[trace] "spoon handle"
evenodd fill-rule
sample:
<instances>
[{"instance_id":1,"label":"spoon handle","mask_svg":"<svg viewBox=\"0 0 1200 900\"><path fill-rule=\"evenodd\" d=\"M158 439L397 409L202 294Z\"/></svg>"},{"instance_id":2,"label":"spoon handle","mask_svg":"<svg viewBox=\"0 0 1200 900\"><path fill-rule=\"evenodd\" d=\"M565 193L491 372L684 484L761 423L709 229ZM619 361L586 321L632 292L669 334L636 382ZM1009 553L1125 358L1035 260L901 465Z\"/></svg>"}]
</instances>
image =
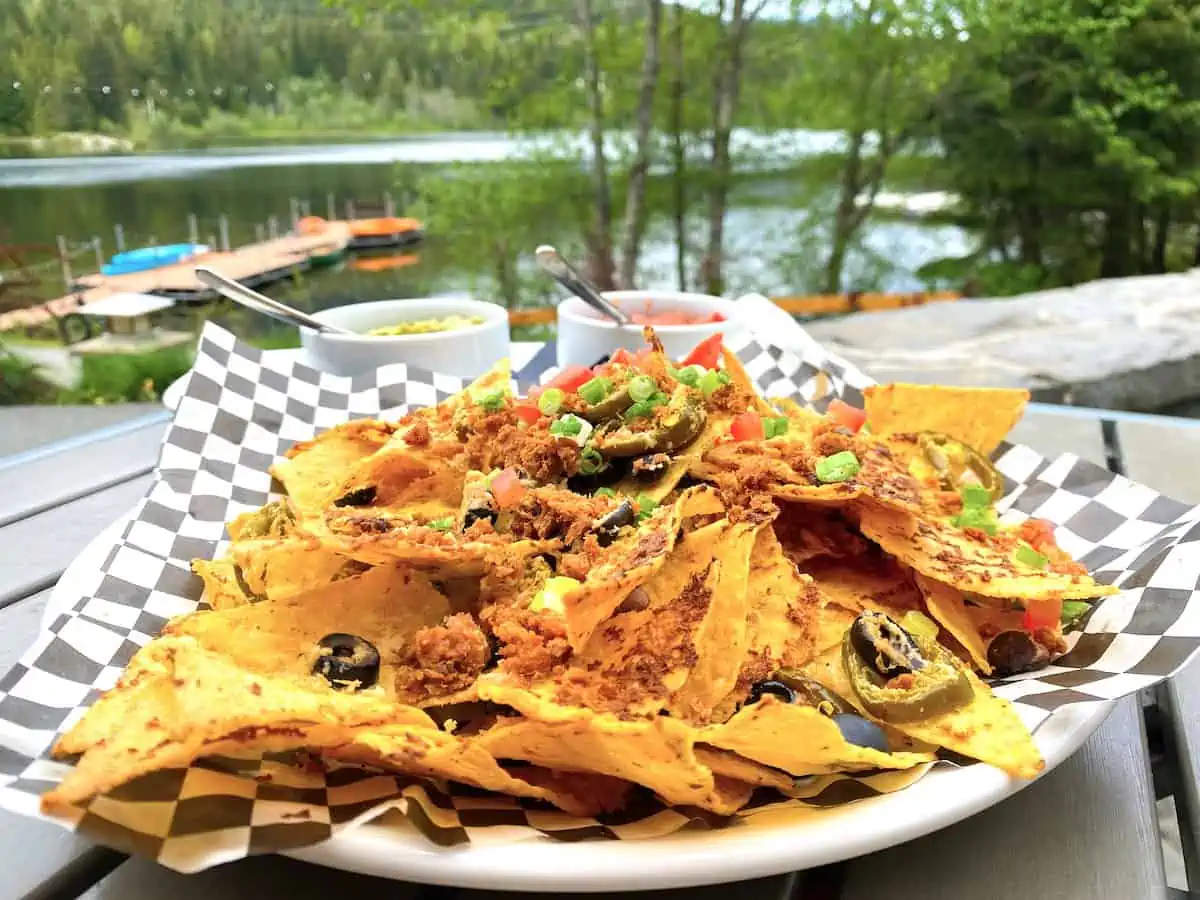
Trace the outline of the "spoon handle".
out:
<instances>
[{"instance_id":1,"label":"spoon handle","mask_svg":"<svg viewBox=\"0 0 1200 900\"><path fill-rule=\"evenodd\" d=\"M303 312L281 303L249 288L207 267L198 266L194 270L197 278L204 284L226 297L255 311L293 326L303 327L324 333L353 334L353 332L323 323Z\"/></svg>"},{"instance_id":2,"label":"spoon handle","mask_svg":"<svg viewBox=\"0 0 1200 900\"><path fill-rule=\"evenodd\" d=\"M604 297L587 281L551 246L544 245L537 248L535 255L540 266L568 290L597 310L620 325L632 325L632 319Z\"/></svg>"}]
</instances>

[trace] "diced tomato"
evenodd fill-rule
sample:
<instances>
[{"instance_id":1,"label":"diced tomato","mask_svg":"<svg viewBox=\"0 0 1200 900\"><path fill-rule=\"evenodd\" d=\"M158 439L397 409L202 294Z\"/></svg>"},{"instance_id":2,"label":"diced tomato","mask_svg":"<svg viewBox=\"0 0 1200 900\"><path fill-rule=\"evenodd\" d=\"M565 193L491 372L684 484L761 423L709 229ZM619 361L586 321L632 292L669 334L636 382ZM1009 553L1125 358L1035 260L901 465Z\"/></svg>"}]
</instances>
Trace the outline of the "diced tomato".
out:
<instances>
[{"instance_id":1,"label":"diced tomato","mask_svg":"<svg viewBox=\"0 0 1200 900\"><path fill-rule=\"evenodd\" d=\"M1053 524L1044 519L1030 518L1022 523L1019 530L1020 537L1033 547L1039 550L1046 546L1056 546Z\"/></svg>"},{"instance_id":2,"label":"diced tomato","mask_svg":"<svg viewBox=\"0 0 1200 900\"><path fill-rule=\"evenodd\" d=\"M1062 612L1062 599L1057 597L1029 599L1025 601L1026 609L1022 621L1024 630L1033 633L1040 628L1054 629L1060 624Z\"/></svg>"},{"instance_id":3,"label":"diced tomato","mask_svg":"<svg viewBox=\"0 0 1200 900\"><path fill-rule=\"evenodd\" d=\"M721 356L721 349L723 337L722 333L716 333L707 338L695 347L681 362L681 368L694 364L710 369L717 369Z\"/></svg>"},{"instance_id":4,"label":"diced tomato","mask_svg":"<svg viewBox=\"0 0 1200 900\"><path fill-rule=\"evenodd\" d=\"M514 405L513 410L519 419L527 424L531 425L537 422L541 415L536 403L531 403L526 401L522 401Z\"/></svg>"},{"instance_id":5,"label":"diced tomato","mask_svg":"<svg viewBox=\"0 0 1200 900\"><path fill-rule=\"evenodd\" d=\"M731 435L735 441L761 440L765 438L765 431L761 415L755 412L747 412L739 415L733 419L730 429Z\"/></svg>"},{"instance_id":6,"label":"diced tomato","mask_svg":"<svg viewBox=\"0 0 1200 900\"><path fill-rule=\"evenodd\" d=\"M515 470L511 468L506 468L496 475L490 483L490 490L499 508L507 508L517 505L520 501L526 490Z\"/></svg>"},{"instance_id":7,"label":"diced tomato","mask_svg":"<svg viewBox=\"0 0 1200 900\"><path fill-rule=\"evenodd\" d=\"M628 366L634 364L634 355L624 348L619 348L610 355L607 365L624 365Z\"/></svg>"},{"instance_id":8,"label":"diced tomato","mask_svg":"<svg viewBox=\"0 0 1200 900\"><path fill-rule=\"evenodd\" d=\"M841 425L853 432L857 433L866 422L867 415L865 411L852 406L838 399L834 399L830 403L827 410L827 414Z\"/></svg>"},{"instance_id":9,"label":"diced tomato","mask_svg":"<svg viewBox=\"0 0 1200 900\"><path fill-rule=\"evenodd\" d=\"M558 388L566 392L574 392L582 385L594 377L592 370L588 367L580 365L570 365L565 367L549 382L543 386L543 390L549 388Z\"/></svg>"}]
</instances>

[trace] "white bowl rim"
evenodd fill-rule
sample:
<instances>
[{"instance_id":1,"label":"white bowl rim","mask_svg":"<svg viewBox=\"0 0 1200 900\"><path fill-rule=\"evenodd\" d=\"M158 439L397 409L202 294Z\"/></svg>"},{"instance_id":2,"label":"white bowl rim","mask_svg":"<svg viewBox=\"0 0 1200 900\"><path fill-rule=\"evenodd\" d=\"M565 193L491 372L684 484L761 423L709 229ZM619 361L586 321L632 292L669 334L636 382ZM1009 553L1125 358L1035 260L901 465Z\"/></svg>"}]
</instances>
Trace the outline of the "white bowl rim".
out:
<instances>
[{"instance_id":1,"label":"white bowl rim","mask_svg":"<svg viewBox=\"0 0 1200 900\"><path fill-rule=\"evenodd\" d=\"M720 331L733 325L740 316L737 302L729 298L690 292L670 290L640 289L602 292L602 296L620 305L622 301L663 300L685 304L697 300L703 300L709 308L715 307L726 317L724 322L714 322L666 325L653 325L655 332L683 334L695 332ZM558 317L577 324L604 329L633 328L640 329L645 327L636 323L623 327L603 318L579 297L568 297L557 305Z\"/></svg>"},{"instance_id":2,"label":"white bowl rim","mask_svg":"<svg viewBox=\"0 0 1200 900\"><path fill-rule=\"evenodd\" d=\"M314 339L350 343L363 342L401 344L442 339L475 334L494 327L502 321L506 328L508 324L508 309L498 304L467 298L445 297L416 297L412 298L394 298L332 307L312 314L313 319L324 322L329 315L351 309L363 310L379 306L417 302L445 308L445 314L452 314L456 308L463 314L482 315L486 321L451 330L400 335L382 335L323 333L304 327L298 329Z\"/></svg>"}]
</instances>

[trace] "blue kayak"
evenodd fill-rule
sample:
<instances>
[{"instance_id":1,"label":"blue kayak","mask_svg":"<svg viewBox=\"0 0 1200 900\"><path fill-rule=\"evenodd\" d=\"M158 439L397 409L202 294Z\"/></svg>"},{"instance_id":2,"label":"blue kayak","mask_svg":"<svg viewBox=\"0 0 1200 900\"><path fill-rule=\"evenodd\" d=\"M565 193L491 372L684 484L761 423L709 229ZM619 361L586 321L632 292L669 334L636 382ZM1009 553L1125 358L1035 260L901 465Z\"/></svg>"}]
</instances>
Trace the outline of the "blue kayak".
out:
<instances>
[{"instance_id":1,"label":"blue kayak","mask_svg":"<svg viewBox=\"0 0 1200 900\"><path fill-rule=\"evenodd\" d=\"M157 268L174 264L209 251L209 246L201 244L182 243L141 248L117 254L100 271L105 275L123 275Z\"/></svg>"}]
</instances>

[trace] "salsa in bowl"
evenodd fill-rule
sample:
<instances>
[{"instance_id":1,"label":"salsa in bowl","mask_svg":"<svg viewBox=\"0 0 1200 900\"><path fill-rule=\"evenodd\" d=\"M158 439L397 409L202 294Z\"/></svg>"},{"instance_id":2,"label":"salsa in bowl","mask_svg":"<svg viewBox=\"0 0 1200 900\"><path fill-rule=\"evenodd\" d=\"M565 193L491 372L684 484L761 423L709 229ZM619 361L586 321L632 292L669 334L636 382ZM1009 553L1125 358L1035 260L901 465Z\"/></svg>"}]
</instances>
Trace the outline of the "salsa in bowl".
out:
<instances>
[{"instance_id":1,"label":"salsa in bowl","mask_svg":"<svg viewBox=\"0 0 1200 900\"><path fill-rule=\"evenodd\" d=\"M643 327L652 324L670 358L682 358L704 339L718 333L729 335L741 329L742 316L735 301L715 296L673 291L638 290L605 292L604 296L633 319L633 324L621 327L603 317L580 299L573 297L564 300L557 307L559 365L591 365L620 349L635 351L644 344Z\"/></svg>"}]
</instances>

